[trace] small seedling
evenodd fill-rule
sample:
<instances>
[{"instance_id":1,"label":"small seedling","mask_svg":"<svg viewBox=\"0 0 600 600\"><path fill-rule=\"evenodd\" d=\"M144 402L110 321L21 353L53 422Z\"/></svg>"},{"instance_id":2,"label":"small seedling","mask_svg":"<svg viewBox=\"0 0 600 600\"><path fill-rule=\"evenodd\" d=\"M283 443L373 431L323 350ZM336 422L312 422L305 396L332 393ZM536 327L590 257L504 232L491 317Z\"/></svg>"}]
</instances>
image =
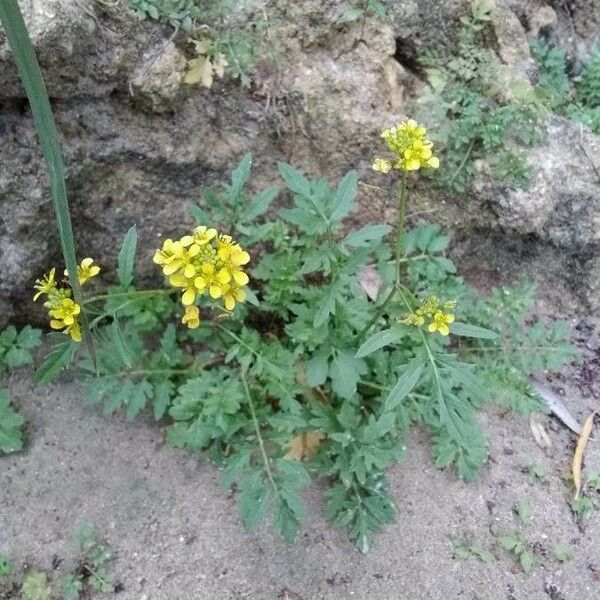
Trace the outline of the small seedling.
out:
<instances>
[{"instance_id":1,"label":"small seedling","mask_svg":"<svg viewBox=\"0 0 600 600\"><path fill-rule=\"evenodd\" d=\"M52 596L52 592L46 573L38 571L31 571L24 578L21 590L21 600L51 600Z\"/></svg>"},{"instance_id":2,"label":"small seedling","mask_svg":"<svg viewBox=\"0 0 600 600\"><path fill-rule=\"evenodd\" d=\"M548 472L547 468L532 461L527 461L522 463L520 467L521 471L529 475L532 480L538 479L542 479L547 476Z\"/></svg>"},{"instance_id":3,"label":"small seedling","mask_svg":"<svg viewBox=\"0 0 600 600\"><path fill-rule=\"evenodd\" d=\"M493 558L491 553L486 549L471 542L464 538L457 541L454 546L453 555L455 558L466 559L473 557L484 563L490 562Z\"/></svg>"},{"instance_id":4,"label":"small seedling","mask_svg":"<svg viewBox=\"0 0 600 600\"><path fill-rule=\"evenodd\" d=\"M574 554L570 546L563 544L558 544L554 549L554 556L558 562L566 562L572 559Z\"/></svg>"},{"instance_id":5,"label":"small seedling","mask_svg":"<svg viewBox=\"0 0 600 600\"><path fill-rule=\"evenodd\" d=\"M503 536L499 539L500 546L512 554L525 573L529 573L536 566L536 560L533 552L529 549L529 545L523 540L518 532L513 532L513 533Z\"/></svg>"},{"instance_id":6,"label":"small seedling","mask_svg":"<svg viewBox=\"0 0 600 600\"><path fill-rule=\"evenodd\" d=\"M523 522L527 522L532 519L533 514L533 510L531 504L524 500L519 500L515 506L515 512L519 518Z\"/></svg>"},{"instance_id":7,"label":"small seedling","mask_svg":"<svg viewBox=\"0 0 600 600\"><path fill-rule=\"evenodd\" d=\"M75 600L87 585L95 591L107 592L113 590L113 583L106 566L113 556L112 550L104 542L100 541L89 524L83 523L77 527L74 537L74 545L81 557L78 569L74 572L67 575L63 583L63 594L66 600Z\"/></svg>"},{"instance_id":8,"label":"small seedling","mask_svg":"<svg viewBox=\"0 0 600 600\"><path fill-rule=\"evenodd\" d=\"M570 507L574 515L578 520L583 521L589 518L594 511L598 508L598 502L594 499L587 495L583 494L570 502Z\"/></svg>"},{"instance_id":9,"label":"small seedling","mask_svg":"<svg viewBox=\"0 0 600 600\"><path fill-rule=\"evenodd\" d=\"M0 552L0 580L6 579L10 577L13 571L11 563L8 557Z\"/></svg>"},{"instance_id":10,"label":"small seedling","mask_svg":"<svg viewBox=\"0 0 600 600\"><path fill-rule=\"evenodd\" d=\"M588 476L587 481L587 487L588 491L595 492L600 492L600 474L595 473Z\"/></svg>"}]
</instances>

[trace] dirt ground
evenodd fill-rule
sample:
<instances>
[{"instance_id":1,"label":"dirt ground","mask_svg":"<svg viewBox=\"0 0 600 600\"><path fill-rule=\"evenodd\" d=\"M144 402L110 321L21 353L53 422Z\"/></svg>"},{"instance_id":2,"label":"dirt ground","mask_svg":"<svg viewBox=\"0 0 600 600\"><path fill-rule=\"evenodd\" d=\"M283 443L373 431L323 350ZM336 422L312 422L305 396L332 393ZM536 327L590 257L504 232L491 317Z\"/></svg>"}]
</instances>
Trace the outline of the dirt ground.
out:
<instances>
[{"instance_id":1,"label":"dirt ground","mask_svg":"<svg viewBox=\"0 0 600 600\"><path fill-rule=\"evenodd\" d=\"M437 470L429 457L427 439L419 430L411 437L407 459L391 472L391 486L398 505L398 521L377 538L370 553L364 557L354 549L343 531L334 530L321 513L323 488L315 485L305 497L311 517L295 546L289 547L265 527L258 534L246 535L237 516L235 497L219 487L219 472L203 458L163 446L161 429L151 420L128 423L119 417L104 418L96 409L85 405L76 383L66 381L46 388L35 388L24 371L9 380L14 400L27 418L27 451L0 459L0 551L10 555L15 564L47 570L57 581L77 560L69 541L78 522L91 522L117 553L110 569L120 592L106 595L126 600L330 599L383 600L594 600L600 597L600 510L579 527L568 508L569 487L561 478L570 461L574 437L554 417L541 417L553 444L545 453L534 441L527 420L493 407L480 416L489 435L490 460L476 483L464 483L448 472ZM504 535L516 531L532 545L539 563L530 574L524 574L507 552L499 548L494 530ZM453 557L455 544L463 538L493 554L488 562ZM580 419L598 404L590 394L567 391L567 402ZM586 460L586 472L600 472L600 446L592 441ZM534 510L531 520L522 524L513 510L519 500L528 501ZM557 543L571 546L574 557L563 565L552 554ZM540 480L520 469L527 460L547 469L548 474Z\"/></svg>"}]
</instances>

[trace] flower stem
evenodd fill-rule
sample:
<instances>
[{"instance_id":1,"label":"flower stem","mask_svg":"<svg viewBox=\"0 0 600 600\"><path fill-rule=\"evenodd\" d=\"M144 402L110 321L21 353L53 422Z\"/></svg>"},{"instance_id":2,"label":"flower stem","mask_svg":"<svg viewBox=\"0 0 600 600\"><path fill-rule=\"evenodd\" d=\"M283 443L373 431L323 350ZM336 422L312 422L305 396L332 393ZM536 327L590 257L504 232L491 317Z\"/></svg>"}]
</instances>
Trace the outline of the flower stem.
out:
<instances>
[{"instance_id":1,"label":"flower stem","mask_svg":"<svg viewBox=\"0 0 600 600\"><path fill-rule=\"evenodd\" d=\"M269 457L266 451L263 438L260 430L260 426L257 417L256 412L247 381L246 376L243 370L240 370L241 377L245 394L250 410L259 446L265 469L265 471L277 497L279 496L279 489L276 483L271 470Z\"/></svg>"},{"instance_id":2,"label":"flower stem","mask_svg":"<svg viewBox=\"0 0 600 600\"><path fill-rule=\"evenodd\" d=\"M405 224L406 208L408 196L408 172L404 170L402 178L398 207L398 212L396 236L395 247L395 281L388 295L376 311L374 316L358 335L359 340L368 332L381 316L395 295L401 278L401 265L405 261L402 255L402 251L405 229Z\"/></svg>"},{"instance_id":3,"label":"flower stem","mask_svg":"<svg viewBox=\"0 0 600 600\"><path fill-rule=\"evenodd\" d=\"M146 290L135 290L124 292L101 294L89 297L84 299L83 304L88 304L94 302L111 298L150 295L168 295L178 290L173 289L148 289Z\"/></svg>"}]
</instances>

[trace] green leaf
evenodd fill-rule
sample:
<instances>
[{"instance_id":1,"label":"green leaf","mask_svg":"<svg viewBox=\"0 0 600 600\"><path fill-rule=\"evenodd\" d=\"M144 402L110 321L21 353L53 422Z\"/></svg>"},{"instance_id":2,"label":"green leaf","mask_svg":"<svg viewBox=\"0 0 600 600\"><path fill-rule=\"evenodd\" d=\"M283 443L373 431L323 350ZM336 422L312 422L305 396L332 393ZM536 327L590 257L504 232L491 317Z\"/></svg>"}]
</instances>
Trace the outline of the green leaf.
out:
<instances>
[{"instance_id":1,"label":"green leaf","mask_svg":"<svg viewBox=\"0 0 600 600\"><path fill-rule=\"evenodd\" d=\"M163 417L171 403L171 398L174 393L174 383L168 379L165 379L154 385L153 411L155 420L159 420Z\"/></svg>"},{"instance_id":2,"label":"green leaf","mask_svg":"<svg viewBox=\"0 0 600 600\"><path fill-rule=\"evenodd\" d=\"M21 600L51 600L52 596L52 591L46 574L42 572L33 570L26 574L23 580L21 591Z\"/></svg>"},{"instance_id":3,"label":"green leaf","mask_svg":"<svg viewBox=\"0 0 600 600\"><path fill-rule=\"evenodd\" d=\"M34 374L34 382L37 384L45 384L55 379L59 374L62 369L67 367L71 362L74 356L77 347L77 343L72 341L68 341L56 345L52 351L48 354L43 362Z\"/></svg>"},{"instance_id":4,"label":"green leaf","mask_svg":"<svg viewBox=\"0 0 600 600\"><path fill-rule=\"evenodd\" d=\"M311 183L305 178L301 172L287 164L282 162L278 162L278 169L281 176L285 181L289 189L298 194L305 197L311 197Z\"/></svg>"},{"instance_id":5,"label":"green leaf","mask_svg":"<svg viewBox=\"0 0 600 600\"><path fill-rule=\"evenodd\" d=\"M558 544L554 549L554 557L560 562L566 562L572 559L574 555L574 553L571 547L565 544Z\"/></svg>"},{"instance_id":6,"label":"green leaf","mask_svg":"<svg viewBox=\"0 0 600 600\"><path fill-rule=\"evenodd\" d=\"M450 330L453 334L465 337L479 338L484 339L489 339L491 340L499 338L499 334L488 329L481 327L459 322L455 322L450 325Z\"/></svg>"},{"instance_id":7,"label":"green leaf","mask_svg":"<svg viewBox=\"0 0 600 600\"><path fill-rule=\"evenodd\" d=\"M117 276L120 283L123 287L128 287L132 284L133 280L134 261L137 244L137 229L134 224L128 231L125 237L121 248L118 255L118 259Z\"/></svg>"},{"instance_id":8,"label":"green leaf","mask_svg":"<svg viewBox=\"0 0 600 600\"><path fill-rule=\"evenodd\" d=\"M152 385L147 380L143 380L133 386L132 392L127 402L126 416L125 417L127 421L133 420L141 411L145 406L148 398L152 398L153 390Z\"/></svg>"},{"instance_id":9,"label":"green leaf","mask_svg":"<svg viewBox=\"0 0 600 600\"><path fill-rule=\"evenodd\" d=\"M235 481L237 481L243 471L248 467L251 456L251 451L247 449L233 455L227 462L222 474L221 485L226 489L231 487Z\"/></svg>"},{"instance_id":10,"label":"green leaf","mask_svg":"<svg viewBox=\"0 0 600 600\"><path fill-rule=\"evenodd\" d=\"M244 220L247 222L251 221L266 212L273 201L279 194L279 188L274 186L266 189L255 197L249 204L247 209L244 213Z\"/></svg>"},{"instance_id":11,"label":"green leaf","mask_svg":"<svg viewBox=\"0 0 600 600\"><path fill-rule=\"evenodd\" d=\"M230 194L230 198L235 199L239 197L249 177L252 164L252 154L246 153L236 168L232 172Z\"/></svg>"},{"instance_id":12,"label":"green leaf","mask_svg":"<svg viewBox=\"0 0 600 600\"><path fill-rule=\"evenodd\" d=\"M515 504L515 510L520 520L524 522L528 521L532 518L533 514L533 510L531 505L528 501L520 500Z\"/></svg>"},{"instance_id":13,"label":"green leaf","mask_svg":"<svg viewBox=\"0 0 600 600\"><path fill-rule=\"evenodd\" d=\"M391 231L390 225L380 224L378 225L367 225L356 231L352 231L343 239L342 243L354 247L366 246L370 242L374 240L380 240Z\"/></svg>"},{"instance_id":14,"label":"green leaf","mask_svg":"<svg viewBox=\"0 0 600 600\"><path fill-rule=\"evenodd\" d=\"M24 422L23 417L15 411L10 404L10 396L8 390L4 389L0 389L0 450L5 453L10 453L22 450L23 445L22 434L22 429Z\"/></svg>"},{"instance_id":15,"label":"green leaf","mask_svg":"<svg viewBox=\"0 0 600 600\"><path fill-rule=\"evenodd\" d=\"M349 171L340 182L336 191L333 201L333 208L330 219L331 222L336 223L340 221L351 212L357 192L358 177L356 171Z\"/></svg>"},{"instance_id":16,"label":"green leaf","mask_svg":"<svg viewBox=\"0 0 600 600\"><path fill-rule=\"evenodd\" d=\"M385 411L393 411L415 387L419 381L423 371L423 364L420 359L415 359L406 366L405 370L392 389L385 401Z\"/></svg>"},{"instance_id":17,"label":"green leaf","mask_svg":"<svg viewBox=\"0 0 600 600\"><path fill-rule=\"evenodd\" d=\"M0 5L0 20L12 51L22 82L30 102L32 113L45 161L50 182L50 190L63 254L70 278L75 301L82 305L82 297L77 272L77 261L67 196L64 167L55 123L43 79L28 32L16 0L1 0Z\"/></svg>"},{"instance_id":18,"label":"green leaf","mask_svg":"<svg viewBox=\"0 0 600 600\"><path fill-rule=\"evenodd\" d=\"M307 384L311 387L316 387L324 384L329 373L329 363L327 354L321 353L308 360L306 364L306 376Z\"/></svg>"},{"instance_id":19,"label":"green leaf","mask_svg":"<svg viewBox=\"0 0 600 600\"><path fill-rule=\"evenodd\" d=\"M355 394L360 375L366 371L364 360L355 358L352 354L343 351L337 353L330 366L330 375L334 392L343 398L349 399Z\"/></svg>"},{"instance_id":20,"label":"green leaf","mask_svg":"<svg viewBox=\"0 0 600 600\"><path fill-rule=\"evenodd\" d=\"M524 550L519 557L519 562L524 572L528 573L532 571L536 564L536 560L534 554L528 550Z\"/></svg>"},{"instance_id":21,"label":"green leaf","mask_svg":"<svg viewBox=\"0 0 600 600\"><path fill-rule=\"evenodd\" d=\"M256 530L267 514L270 500L270 491L263 479L260 471L256 471L241 483L241 490L239 498L239 509L242 520L248 532L252 532Z\"/></svg>"},{"instance_id":22,"label":"green leaf","mask_svg":"<svg viewBox=\"0 0 600 600\"><path fill-rule=\"evenodd\" d=\"M190 203L188 206L188 211L191 216L195 219L198 224L204 225L208 225L211 221L209 214L203 209L194 203Z\"/></svg>"},{"instance_id":23,"label":"green leaf","mask_svg":"<svg viewBox=\"0 0 600 600\"><path fill-rule=\"evenodd\" d=\"M369 355L383 347L393 343L398 342L402 333L402 328L394 326L376 333L366 340L357 351L355 356L359 358Z\"/></svg>"},{"instance_id":24,"label":"green leaf","mask_svg":"<svg viewBox=\"0 0 600 600\"><path fill-rule=\"evenodd\" d=\"M364 10L360 8L354 8L346 11L340 18L340 23L348 23L356 21L362 17L364 13Z\"/></svg>"},{"instance_id":25,"label":"green leaf","mask_svg":"<svg viewBox=\"0 0 600 600\"><path fill-rule=\"evenodd\" d=\"M30 325L26 325L19 333L17 337L17 341L18 345L22 348L31 349L38 347L41 343L41 330L32 328Z\"/></svg>"}]
</instances>

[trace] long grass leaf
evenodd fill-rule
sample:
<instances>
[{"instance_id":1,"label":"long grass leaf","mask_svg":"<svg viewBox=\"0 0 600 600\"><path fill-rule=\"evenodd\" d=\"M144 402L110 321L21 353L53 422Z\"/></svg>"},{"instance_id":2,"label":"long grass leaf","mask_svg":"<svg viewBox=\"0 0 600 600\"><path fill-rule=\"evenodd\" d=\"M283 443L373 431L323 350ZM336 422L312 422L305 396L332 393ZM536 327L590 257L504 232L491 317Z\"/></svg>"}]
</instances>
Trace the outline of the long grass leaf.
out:
<instances>
[{"instance_id":1,"label":"long grass leaf","mask_svg":"<svg viewBox=\"0 0 600 600\"><path fill-rule=\"evenodd\" d=\"M30 103L34 122L37 130L49 177L52 200L56 218L62 250L75 300L82 305L82 295L77 273L77 263L75 245L68 204L63 161L61 155L56 126L40 68L21 12L16 0L0 0L0 20L13 53L14 59ZM94 355L91 336L84 317L83 325L87 335L85 336L93 358Z\"/></svg>"}]
</instances>

